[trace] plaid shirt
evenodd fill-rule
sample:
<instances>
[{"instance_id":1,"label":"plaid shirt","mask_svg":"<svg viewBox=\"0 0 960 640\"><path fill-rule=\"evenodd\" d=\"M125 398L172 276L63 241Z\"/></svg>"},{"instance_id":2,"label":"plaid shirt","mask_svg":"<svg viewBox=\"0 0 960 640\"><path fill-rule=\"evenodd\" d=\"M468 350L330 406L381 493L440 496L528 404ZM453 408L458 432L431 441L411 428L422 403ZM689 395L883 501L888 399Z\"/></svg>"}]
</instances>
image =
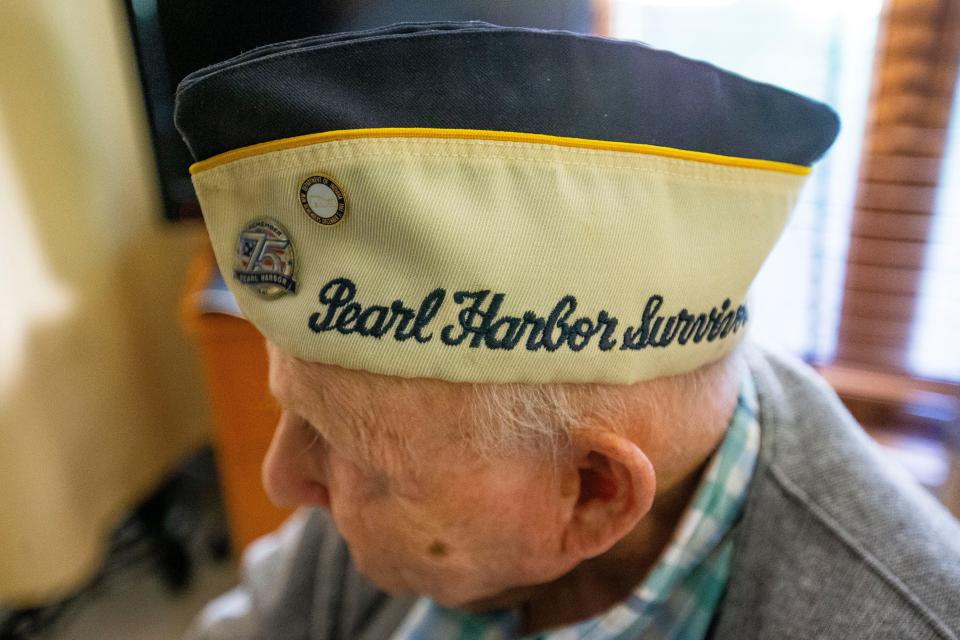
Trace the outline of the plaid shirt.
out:
<instances>
[{"instance_id":1,"label":"plaid shirt","mask_svg":"<svg viewBox=\"0 0 960 640\"><path fill-rule=\"evenodd\" d=\"M692 501L683 515L670 543L648 575L627 599L596 617L560 628L548 630L526 637L532 640L622 640L642 638L653 640L697 640L705 637L728 579L732 547L729 531L740 515L759 451L760 427L757 418L757 397L753 380L747 372L742 379L738 402L724 440L709 465ZM517 637L521 620L517 611L509 610L477 615L441 607L425 597L417 601L391 640L503 640Z\"/></svg>"}]
</instances>

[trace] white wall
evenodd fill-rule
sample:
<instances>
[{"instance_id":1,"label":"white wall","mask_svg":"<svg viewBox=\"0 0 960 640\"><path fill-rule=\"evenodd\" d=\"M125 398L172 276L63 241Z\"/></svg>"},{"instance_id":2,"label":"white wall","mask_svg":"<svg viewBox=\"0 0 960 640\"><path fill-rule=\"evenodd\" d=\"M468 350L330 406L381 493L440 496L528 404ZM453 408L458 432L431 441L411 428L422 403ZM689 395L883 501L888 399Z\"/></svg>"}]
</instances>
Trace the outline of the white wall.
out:
<instances>
[{"instance_id":1,"label":"white wall","mask_svg":"<svg viewBox=\"0 0 960 640\"><path fill-rule=\"evenodd\" d=\"M0 9L0 335L0 602L30 602L63 594L85 580L99 563L108 531L131 504L146 494L173 464L205 440L209 421L195 354L179 325L177 307L187 264L206 237L200 224L175 226L163 223L134 59L120 0L1 0Z\"/></svg>"}]
</instances>

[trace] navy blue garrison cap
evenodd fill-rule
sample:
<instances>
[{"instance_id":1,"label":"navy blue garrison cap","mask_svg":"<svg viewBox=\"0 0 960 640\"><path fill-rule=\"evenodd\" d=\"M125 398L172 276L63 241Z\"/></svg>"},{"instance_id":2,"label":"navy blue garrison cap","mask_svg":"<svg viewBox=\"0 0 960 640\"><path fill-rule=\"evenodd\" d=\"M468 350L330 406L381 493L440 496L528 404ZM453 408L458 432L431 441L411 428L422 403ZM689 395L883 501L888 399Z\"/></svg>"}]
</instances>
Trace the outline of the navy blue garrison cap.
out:
<instances>
[{"instance_id":1,"label":"navy blue garrison cap","mask_svg":"<svg viewBox=\"0 0 960 640\"><path fill-rule=\"evenodd\" d=\"M839 124L831 108L790 92L637 43L556 31L510 28L472 22L404 24L373 30L317 37L262 47L187 76L177 90L176 123L197 160L190 170L218 263L244 315L277 346L301 359L388 375L483 383L589 382L623 384L691 371L730 352L746 335L748 287L782 231L811 166L833 142Z\"/></svg>"},{"instance_id":2,"label":"navy blue garrison cap","mask_svg":"<svg viewBox=\"0 0 960 640\"><path fill-rule=\"evenodd\" d=\"M394 127L510 131L643 144L807 165L819 158L834 140L839 126L835 113L824 105L770 85L755 82L707 64L638 43L566 32L502 27L481 22L400 24L372 30L320 36L265 46L188 75L177 91L176 123L196 160L261 142L326 131Z\"/></svg>"}]
</instances>

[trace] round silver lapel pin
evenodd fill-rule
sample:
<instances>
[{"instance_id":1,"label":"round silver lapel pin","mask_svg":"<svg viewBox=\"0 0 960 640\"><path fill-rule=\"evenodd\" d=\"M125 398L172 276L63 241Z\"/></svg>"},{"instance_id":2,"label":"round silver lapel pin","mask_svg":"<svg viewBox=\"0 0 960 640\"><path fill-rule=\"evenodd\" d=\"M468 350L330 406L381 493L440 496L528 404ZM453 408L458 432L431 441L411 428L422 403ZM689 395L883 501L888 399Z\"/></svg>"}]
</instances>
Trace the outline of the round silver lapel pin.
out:
<instances>
[{"instance_id":1,"label":"round silver lapel pin","mask_svg":"<svg viewBox=\"0 0 960 640\"><path fill-rule=\"evenodd\" d=\"M276 221L268 218L251 221L240 234L237 242L234 276L239 282L253 290L258 295L267 299L273 299L288 293L295 295L296 291L294 250L288 234Z\"/></svg>"},{"instance_id":2,"label":"round silver lapel pin","mask_svg":"<svg viewBox=\"0 0 960 640\"><path fill-rule=\"evenodd\" d=\"M302 184L299 193L300 202L307 214L315 221L325 225L335 225L345 216L346 204L342 190L336 183L328 177L320 175L308 177Z\"/></svg>"}]
</instances>

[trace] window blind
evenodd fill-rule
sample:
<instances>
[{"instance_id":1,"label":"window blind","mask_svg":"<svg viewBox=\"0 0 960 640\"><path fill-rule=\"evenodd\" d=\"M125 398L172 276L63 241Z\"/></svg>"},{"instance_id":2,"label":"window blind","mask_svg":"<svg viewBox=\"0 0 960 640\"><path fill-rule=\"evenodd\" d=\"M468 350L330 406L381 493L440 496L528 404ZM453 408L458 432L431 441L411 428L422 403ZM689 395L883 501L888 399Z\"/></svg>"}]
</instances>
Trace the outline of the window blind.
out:
<instances>
[{"instance_id":1,"label":"window blind","mask_svg":"<svg viewBox=\"0 0 960 640\"><path fill-rule=\"evenodd\" d=\"M960 0L889 0L882 17L874 70L872 96L865 134L847 257L835 360L841 364L946 379L954 376L950 363L940 368L917 366L915 333L919 307L931 304L949 310L960 292L960 237L934 233L938 216L960 216L960 200L956 196L960 176L954 174L945 156L960 150L948 148L948 134L954 114L960 43ZM953 257L930 261L931 249L937 242L954 245ZM923 287L934 269L939 273L955 286ZM942 339L951 341L954 349L960 340L960 318L954 318L954 331L946 331Z\"/></svg>"}]
</instances>

